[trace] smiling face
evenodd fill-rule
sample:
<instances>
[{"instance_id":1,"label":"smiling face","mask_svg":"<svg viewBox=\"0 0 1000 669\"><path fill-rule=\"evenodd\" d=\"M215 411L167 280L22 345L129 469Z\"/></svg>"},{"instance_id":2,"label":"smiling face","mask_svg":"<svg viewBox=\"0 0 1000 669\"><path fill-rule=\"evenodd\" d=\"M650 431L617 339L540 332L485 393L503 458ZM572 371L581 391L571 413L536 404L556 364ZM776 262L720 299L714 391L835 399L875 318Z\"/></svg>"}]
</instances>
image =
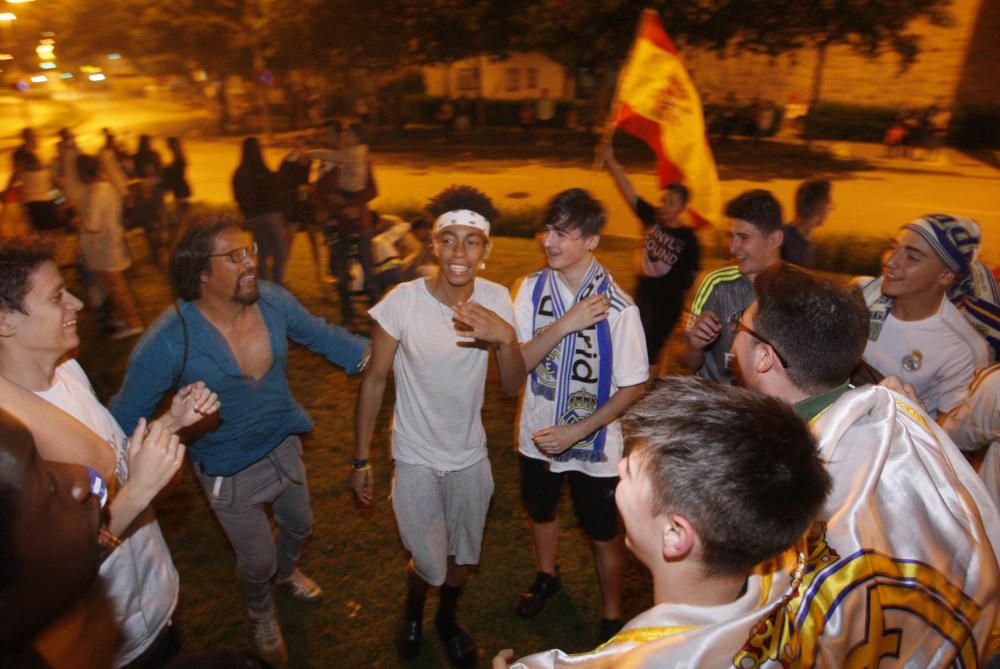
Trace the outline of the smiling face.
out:
<instances>
[{"instance_id":1,"label":"smiling face","mask_svg":"<svg viewBox=\"0 0 1000 669\"><path fill-rule=\"evenodd\" d=\"M955 276L944 264L926 241L917 233L908 229L902 229L887 252L882 256L883 272L882 293L889 297L925 298L929 300L940 300L943 293L954 280Z\"/></svg>"},{"instance_id":2,"label":"smiling face","mask_svg":"<svg viewBox=\"0 0 1000 669\"><path fill-rule=\"evenodd\" d=\"M740 272L752 280L758 274L780 260L780 249L783 236L781 232L777 231L770 234L765 234L752 224L747 221L733 218L731 222L731 231L730 254L738 265Z\"/></svg>"},{"instance_id":3,"label":"smiling face","mask_svg":"<svg viewBox=\"0 0 1000 669\"><path fill-rule=\"evenodd\" d=\"M19 625L28 630L36 629L58 614L90 584L96 575L99 562L98 532L100 525L99 502L89 494L88 475L83 467L45 462L38 454L31 436L26 428L6 413L0 412L0 484L14 491L12 527L13 533L14 580L0 591L0 602L4 618L16 613Z\"/></svg>"},{"instance_id":4,"label":"smiling face","mask_svg":"<svg viewBox=\"0 0 1000 669\"><path fill-rule=\"evenodd\" d=\"M78 346L80 342L77 332L77 315L84 304L69 292L55 263L47 260L35 270L28 279L29 288L23 300L22 311L3 312L0 316L0 334L11 339L12 343L27 355L41 355L56 360Z\"/></svg>"},{"instance_id":5,"label":"smiling face","mask_svg":"<svg viewBox=\"0 0 1000 669\"><path fill-rule=\"evenodd\" d=\"M473 281L480 264L488 257L490 246L488 238L477 228L465 225L451 225L440 230L434 237L434 249L439 261L439 273L451 286L458 287L464 286Z\"/></svg>"},{"instance_id":6,"label":"smiling face","mask_svg":"<svg viewBox=\"0 0 1000 669\"><path fill-rule=\"evenodd\" d=\"M553 270L570 274L583 273L590 264L592 257L592 252L599 242L599 235L584 236L580 228L562 229L547 225L542 237L542 242L548 265Z\"/></svg>"},{"instance_id":7,"label":"smiling face","mask_svg":"<svg viewBox=\"0 0 1000 669\"><path fill-rule=\"evenodd\" d=\"M236 228L227 228L216 236L211 255L209 269L202 274L202 299L213 300L225 300L244 305L253 305L259 297L256 268L257 264L256 257L249 251L241 261L235 263L231 256L232 252L252 248L253 242L250 235Z\"/></svg>"}]
</instances>

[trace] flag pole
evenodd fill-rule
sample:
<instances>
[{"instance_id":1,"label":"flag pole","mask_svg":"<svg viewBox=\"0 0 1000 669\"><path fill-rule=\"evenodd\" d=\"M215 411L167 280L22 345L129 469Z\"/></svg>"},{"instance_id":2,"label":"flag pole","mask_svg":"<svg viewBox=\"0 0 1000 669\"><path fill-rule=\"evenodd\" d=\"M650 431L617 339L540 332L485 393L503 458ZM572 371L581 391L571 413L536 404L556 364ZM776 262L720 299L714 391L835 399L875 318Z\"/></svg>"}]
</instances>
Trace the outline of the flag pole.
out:
<instances>
[{"instance_id":1,"label":"flag pole","mask_svg":"<svg viewBox=\"0 0 1000 669\"><path fill-rule=\"evenodd\" d=\"M604 154L603 147L610 145L617 127L617 121L621 106L619 97L621 82L621 69L631 61L645 19L650 14L657 15L656 10L646 7L641 13L635 29L633 40L628 53L619 70L611 106L604 131L598 145L598 149L595 153L595 158L592 168L593 172L599 172L604 167Z\"/></svg>"}]
</instances>

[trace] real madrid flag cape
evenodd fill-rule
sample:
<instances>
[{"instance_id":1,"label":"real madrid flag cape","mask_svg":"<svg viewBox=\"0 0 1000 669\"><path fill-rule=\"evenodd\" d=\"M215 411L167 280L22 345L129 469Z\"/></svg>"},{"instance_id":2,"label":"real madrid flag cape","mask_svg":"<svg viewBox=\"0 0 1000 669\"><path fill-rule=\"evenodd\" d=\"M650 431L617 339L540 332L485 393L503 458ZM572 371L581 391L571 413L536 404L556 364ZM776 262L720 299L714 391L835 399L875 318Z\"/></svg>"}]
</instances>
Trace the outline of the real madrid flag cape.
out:
<instances>
[{"instance_id":1,"label":"real madrid flag cape","mask_svg":"<svg viewBox=\"0 0 1000 669\"><path fill-rule=\"evenodd\" d=\"M974 471L939 427L905 398L881 387L868 386L845 393L812 423L835 486L819 519L797 548L798 557L770 574L762 569L749 577L743 597L721 608L661 603L635 618L607 643L592 652L574 655L553 649L521 659L512 669L627 667L633 669L728 667L737 669L842 668L973 669L997 652L995 628L1000 595L1000 573L994 548L1000 541L1000 515Z\"/></svg>"},{"instance_id":2,"label":"real madrid flag cape","mask_svg":"<svg viewBox=\"0 0 1000 669\"><path fill-rule=\"evenodd\" d=\"M530 374L531 389L537 395L552 401L554 406L553 425L576 423L592 414L610 398L613 372L612 341L607 318L586 329L567 335ZM536 335L564 315L574 304L594 294L607 294L612 300L611 309L621 311L627 304L614 302L618 294L608 271L595 260L591 263L572 304L566 304L559 289L557 273L547 268L541 271L532 293L533 321L532 330ZM558 461L578 460L590 462L605 462L607 458L604 448L607 427L602 427L562 453L551 457Z\"/></svg>"}]
</instances>

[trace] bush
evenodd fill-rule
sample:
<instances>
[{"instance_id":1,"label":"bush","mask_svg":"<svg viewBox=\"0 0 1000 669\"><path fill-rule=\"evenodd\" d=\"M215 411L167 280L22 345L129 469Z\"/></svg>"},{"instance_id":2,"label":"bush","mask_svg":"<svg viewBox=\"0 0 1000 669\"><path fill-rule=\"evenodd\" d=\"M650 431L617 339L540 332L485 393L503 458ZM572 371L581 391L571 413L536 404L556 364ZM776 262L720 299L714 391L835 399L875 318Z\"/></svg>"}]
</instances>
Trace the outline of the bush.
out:
<instances>
[{"instance_id":1,"label":"bush","mask_svg":"<svg viewBox=\"0 0 1000 669\"><path fill-rule=\"evenodd\" d=\"M882 143L886 131L898 116L899 111L894 108L826 102L820 102L811 109L805 119L805 138L810 139L828 139Z\"/></svg>"}]
</instances>

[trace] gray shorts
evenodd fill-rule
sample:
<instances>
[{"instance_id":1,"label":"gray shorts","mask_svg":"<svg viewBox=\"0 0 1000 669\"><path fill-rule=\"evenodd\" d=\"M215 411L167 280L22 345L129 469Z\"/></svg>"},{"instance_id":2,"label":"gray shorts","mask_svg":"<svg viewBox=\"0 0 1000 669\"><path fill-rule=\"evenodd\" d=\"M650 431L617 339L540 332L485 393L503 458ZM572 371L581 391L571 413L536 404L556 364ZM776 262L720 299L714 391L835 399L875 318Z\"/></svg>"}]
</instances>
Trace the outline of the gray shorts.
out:
<instances>
[{"instance_id":1,"label":"gray shorts","mask_svg":"<svg viewBox=\"0 0 1000 669\"><path fill-rule=\"evenodd\" d=\"M479 462L464 469L450 472L437 471L425 466L396 462L392 486L392 503L402 541L407 550L411 553L416 573L433 587L444 583L447 570L447 558L452 555L458 565L473 565L479 562L486 517L494 487L490 462L485 458Z\"/></svg>"}]
</instances>

